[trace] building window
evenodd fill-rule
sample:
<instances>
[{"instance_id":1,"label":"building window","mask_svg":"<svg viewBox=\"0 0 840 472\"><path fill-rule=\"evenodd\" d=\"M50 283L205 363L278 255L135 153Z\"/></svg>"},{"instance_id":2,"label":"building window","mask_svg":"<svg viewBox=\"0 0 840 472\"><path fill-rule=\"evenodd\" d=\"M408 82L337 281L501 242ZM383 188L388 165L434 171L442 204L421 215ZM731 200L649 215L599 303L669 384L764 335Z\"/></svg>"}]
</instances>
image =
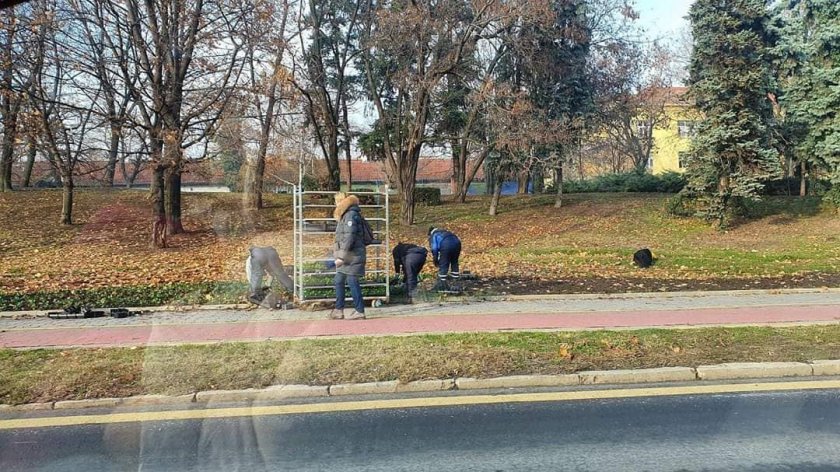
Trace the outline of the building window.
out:
<instances>
[{"instance_id":1,"label":"building window","mask_svg":"<svg viewBox=\"0 0 840 472\"><path fill-rule=\"evenodd\" d=\"M687 165L688 154L685 152L679 152L678 155L678 167L681 169L685 168Z\"/></svg>"},{"instance_id":2,"label":"building window","mask_svg":"<svg viewBox=\"0 0 840 472\"><path fill-rule=\"evenodd\" d=\"M696 122L692 121L688 121L680 120L678 123L678 133L681 138L690 138L695 136L696 129Z\"/></svg>"},{"instance_id":3,"label":"building window","mask_svg":"<svg viewBox=\"0 0 840 472\"><path fill-rule=\"evenodd\" d=\"M636 124L636 130L637 136L642 137L647 137L650 133L650 129L651 125L649 121L637 121Z\"/></svg>"}]
</instances>

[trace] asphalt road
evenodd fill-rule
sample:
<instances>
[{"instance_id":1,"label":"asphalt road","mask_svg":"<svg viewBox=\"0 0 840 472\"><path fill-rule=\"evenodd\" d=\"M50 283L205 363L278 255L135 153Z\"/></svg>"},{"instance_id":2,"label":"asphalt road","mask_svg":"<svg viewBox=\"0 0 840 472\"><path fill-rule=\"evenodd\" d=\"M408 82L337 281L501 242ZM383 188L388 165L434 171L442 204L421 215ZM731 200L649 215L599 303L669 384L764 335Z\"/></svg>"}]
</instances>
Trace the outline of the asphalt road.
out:
<instances>
[{"instance_id":1,"label":"asphalt road","mask_svg":"<svg viewBox=\"0 0 840 472\"><path fill-rule=\"evenodd\" d=\"M646 398L462 406L195 420L163 421L23 429L0 431L0 470L82 471L86 472L119 470L236 471L286 470L383 471L521 471L525 470L626 471L840 471L840 390L819 390L803 392L701 395Z\"/></svg>"}]
</instances>

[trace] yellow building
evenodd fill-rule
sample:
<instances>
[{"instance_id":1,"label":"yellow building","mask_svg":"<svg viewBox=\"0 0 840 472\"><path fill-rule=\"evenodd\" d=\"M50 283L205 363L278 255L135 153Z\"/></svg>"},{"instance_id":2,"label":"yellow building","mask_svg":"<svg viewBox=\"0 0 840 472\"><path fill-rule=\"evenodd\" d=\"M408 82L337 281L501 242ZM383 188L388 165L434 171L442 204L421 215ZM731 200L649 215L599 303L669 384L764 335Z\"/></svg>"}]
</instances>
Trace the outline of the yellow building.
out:
<instances>
[{"instance_id":1,"label":"yellow building","mask_svg":"<svg viewBox=\"0 0 840 472\"><path fill-rule=\"evenodd\" d=\"M684 172L684 156L689 147L696 125L700 118L699 113L686 97L687 87L673 87L660 91L664 96L658 97L662 104L662 117L654 122L652 135L653 141L647 168L652 174L660 174L671 171L678 172ZM637 125L641 134L650 123L641 121Z\"/></svg>"}]
</instances>

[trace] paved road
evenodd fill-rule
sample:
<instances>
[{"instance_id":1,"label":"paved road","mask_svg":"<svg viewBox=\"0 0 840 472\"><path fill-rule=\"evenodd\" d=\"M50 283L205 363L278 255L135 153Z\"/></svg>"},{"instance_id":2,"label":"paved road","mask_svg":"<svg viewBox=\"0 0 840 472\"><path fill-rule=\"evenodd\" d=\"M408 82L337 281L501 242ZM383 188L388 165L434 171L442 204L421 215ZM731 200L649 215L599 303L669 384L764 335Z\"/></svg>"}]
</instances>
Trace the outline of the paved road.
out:
<instances>
[{"instance_id":1,"label":"paved road","mask_svg":"<svg viewBox=\"0 0 840 472\"><path fill-rule=\"evenodd\" d=\"M804 392L679 396L667 397L462 406L292 415L75 426L0 431L0 470L84 471L127 470L231 471L292 470L391 471L462 470L491 471L553 470L596 471L840 471L840 392L831 389Z\"/></svg>"},{"instance_id":2,"label":"paved road","mask_svg":"<svg viewBox=\"0 0 840 472\"><path fill-rule=\"evenodd\" d=\"M62 320L37 319L31 320L0 319L0 347L15 348L84 346L89 347L247 341L329 336L389 335L458 332L486 332L512 330L565 330L609 328L627 328L788 323L804 324L834 322L840 319L840 292L772 295L736 294L683 295L617 298L576 298L553 300L464 304L440 306L404 307L405 313L399 314L396 308L370 311L371 319L364 321L335 321L307 318L273 319L274 313L258 312L197 312L180 314L164 313L124 319ZM314 316L324 317L323 312Z\"/></svg>"}]
</instances>

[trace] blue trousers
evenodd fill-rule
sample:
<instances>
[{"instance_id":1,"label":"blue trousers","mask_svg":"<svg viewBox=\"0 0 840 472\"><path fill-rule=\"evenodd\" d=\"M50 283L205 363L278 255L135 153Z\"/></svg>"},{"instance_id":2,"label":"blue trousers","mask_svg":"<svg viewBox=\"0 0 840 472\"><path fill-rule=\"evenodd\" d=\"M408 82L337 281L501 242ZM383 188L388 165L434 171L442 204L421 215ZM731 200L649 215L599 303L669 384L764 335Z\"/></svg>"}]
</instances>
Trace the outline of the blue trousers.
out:
<instances>
[{"instance_id":1,"label":"blue trousers","mask_svg":"<svg viewBox=\"0 0 840 472\"><path fill-rule=\"evenodd\" d=\"M406 285L409 295L413 294L417 287L418 283L418 277L426 261L427 253L409 252L404 258L402 262Z\"/></svg>"},{"instance_id":2,"label":"blue trousers","mask_svg":"<svg viewBox=\"0 0 840 472\"><path fill-rule=\"evenodd\" d=\"M446 279L451 269L451 274L454 279L458 279L460 277L459 266L459 260L461 249L461 242L457 238L451 237L447 237L441 241L439 256L439 277L442 281Z\"/></svg>"},{"instance_id":3,"label":"blue trousers","mask_svg":"<svg viewBox=\"0 0 840 472\"><path fill-rule=\"evenodd\" d=\"M345 283L349 286L354 305L356 312L361 313L365 313L365 307L360 282L358 277L353 275L349 275L337 272L334 280L335 284L336 298L335 309L343 309L345 306Z\"/></svg>"}]
</instances>

